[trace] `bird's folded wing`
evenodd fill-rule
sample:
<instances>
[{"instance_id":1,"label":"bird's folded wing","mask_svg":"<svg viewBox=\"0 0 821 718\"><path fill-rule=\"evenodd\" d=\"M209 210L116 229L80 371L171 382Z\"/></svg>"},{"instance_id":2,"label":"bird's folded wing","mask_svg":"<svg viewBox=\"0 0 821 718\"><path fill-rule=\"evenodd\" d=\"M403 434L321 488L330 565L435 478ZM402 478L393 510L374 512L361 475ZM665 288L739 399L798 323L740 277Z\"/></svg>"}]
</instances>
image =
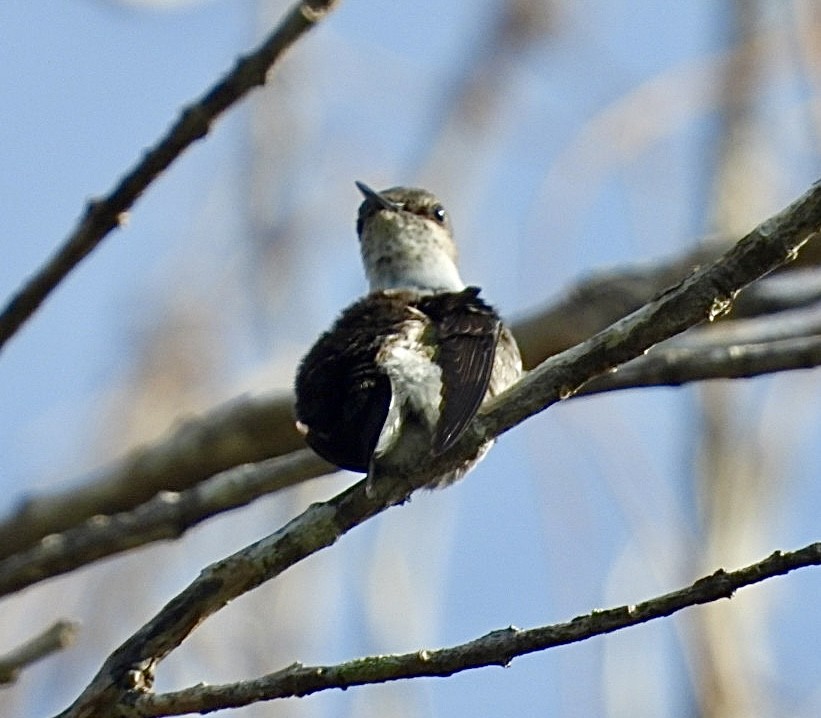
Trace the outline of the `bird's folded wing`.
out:
<instances>
[{"instance_id":1,"label":"bird's folded wing","mask_svg":"<svg viewBox=\"0 0 821 718\"><path fill-rule=\"evenodd\" d=\"M434 295L420 304L420 308L430 317L438 335L436 361L442 370L442 393L439 419L433 441L432 452L437 455L447 450L458 440L477 411L486 394L493 369L495 352L502 323L494 310L478 298L479 288L469 287L462 292Z\"/></svg>"}]
</instances>

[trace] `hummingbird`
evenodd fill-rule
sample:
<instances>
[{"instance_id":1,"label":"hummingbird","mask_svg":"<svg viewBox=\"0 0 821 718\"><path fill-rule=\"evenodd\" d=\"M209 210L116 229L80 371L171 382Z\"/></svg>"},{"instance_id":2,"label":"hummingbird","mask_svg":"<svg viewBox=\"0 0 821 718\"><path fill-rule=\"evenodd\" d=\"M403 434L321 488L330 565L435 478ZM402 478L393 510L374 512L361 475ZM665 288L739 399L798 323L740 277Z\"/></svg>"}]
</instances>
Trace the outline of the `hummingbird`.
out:
<instances>
[{"instance_id":1,"label":"hummingbird","mask_svg":"<svg viewBox=\"0 0 821 718\"><path fill-rule=\"evenodd\" d=\"M460 277L449 215L437 197L422 188L393 187L378 193L360 181L355 183L364 197L359 209L356 227L369 293L345 309L330 329L322 334L300 363L295 382L297 427L307 442L321 457L341 468L366 474L370 494L382 475L407 476L457 443L484 401L500 393L517 380L523 371L516 341L495 310L480 297L480 288L466 285ZM460 478L482 459L493 442L488 441L463 463L426 483L429 488L444 486Z\"/></svg>"}]
</instances>

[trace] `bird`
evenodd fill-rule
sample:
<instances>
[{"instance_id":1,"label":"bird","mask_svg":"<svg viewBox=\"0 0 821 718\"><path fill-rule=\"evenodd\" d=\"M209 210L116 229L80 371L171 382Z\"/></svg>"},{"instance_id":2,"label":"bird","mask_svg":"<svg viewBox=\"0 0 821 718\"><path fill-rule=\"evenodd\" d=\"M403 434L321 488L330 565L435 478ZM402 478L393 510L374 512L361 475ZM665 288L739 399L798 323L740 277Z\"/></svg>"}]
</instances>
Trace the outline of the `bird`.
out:
<instances>
[{"instance_id":1,"label":"bird","mask_svg":"<svg viewBox=\"0 0 821 718\"><path fill-rule=\"evenodd\" d=\"M323 333L301 361L295 378L295 424L309 446L323 458L342 469L368 474L366 486L371 496L383 476L409 476L452 447L459 440L484 401L495 396L514 383L522 373L521 357L514 338L495 310L480 297L480 287L465 285L457 268L457 252L449 216L439 199L426 189L399 186L377 192L361 182L355 182L364 198L359 208L356 227L369 292L344 310L329 330ZM493 441L485 441L473 455L426 481L426 488L443 487L455 481L481 461Z\"/></svg>"}]
</instances>

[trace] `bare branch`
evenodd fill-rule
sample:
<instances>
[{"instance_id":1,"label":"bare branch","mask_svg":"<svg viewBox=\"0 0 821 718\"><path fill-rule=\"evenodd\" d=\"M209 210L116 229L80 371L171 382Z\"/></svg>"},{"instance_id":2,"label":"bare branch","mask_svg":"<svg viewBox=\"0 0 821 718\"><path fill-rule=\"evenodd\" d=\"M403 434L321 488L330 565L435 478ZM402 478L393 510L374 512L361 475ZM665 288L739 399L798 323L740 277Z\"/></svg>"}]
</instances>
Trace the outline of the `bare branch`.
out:
<instances>
[{"instance_id":1,"label":"bare branch","mask_svg":"<svg viewBox=\"0 0 821 718\"><path fill-rule=\"evenodd\" d=\"M303 449L290 454L251 465L243 465L221 473L182 493L163 491L150 500L131 511L108 516L98 515L77 526L59 534L51 534L29 549L10 556L0 562L0 596L8 595L40 581L69 572L99 559L157 541L175 539L194 526L215 514L243 506L262 496L336 469L308 449Z\"/></svg>"},{"instance_id":2,"label":"bare branch","mask_svg":"<svg viewBox=\"0 0 821 718\"><path fill-rule=\"evenodd\" d=\"M692 348L684 346L652 351L646 356L637 358L619 367L615 373L597 377L584 386L577 395L588 395L612 390L653 386L677 386L689 382L716 379L748 378L768 373L790 370L815 368L821 365L821 336L792 338L768 343L723 345Z\"/></svg>"},{"instance_id":3,"label":"bare branch","mask_svg":"<svg viewBox=\"0 0 821 718\"><path fill-rule=\"evenodd\" d=\"M106 661L87 689L61 716L76 718L105 714L131 690L151 690L157 664L185 639L199 624L231 600L278 575L307 556L330 545L350 529L392 505L403 502L416 489L475 454L478 446L577 390L591 378L644 353L651 346L728 309L738 290L794 257L799 248L821 229L821 182L783 211L762 224L711 266L693 273L677 286L579 346L553 357L496 399L472 424L471 428L453 448L408 477L385 477L375 488L375 495L367 494L363 480L327 502L314 504L277 532L204 569L201 574L134 635L123 643Z\"/></svg>"},{"instance_id":4,"label":"bare branch","mask_svg":"<svg viewBox=\"0 0 821 718\"><path fill-rule=\"evenodd\" d=\"M38 308L50 293L80 261L93 251L106 235L121 224L125 215L150 184L180 156L191 144L207 135L214 120L252 89L265 83L269 69L289 47L332 10L337 0L304 0L294 6L271 35L253 52L239 59L232 70L204 95L184 109L168 133L152 148L148 150L137 164L105 198L90 201L78 226L59 249L10 300L0 315L0 349Z\"/></svg>"},{"instance_id":5,"label":"bare branch","mask_svg":"<svg viewBox=\"0 0 821 718\"><path fill-rule=\"evenodd\" d=\"M130 511L108 516L96 516L60 534L49 535L38 544L0 561L0 597L41 581L73 570L102 558L157 541L177 538L194 526L216 514L243 506L265 495L336 470L308 449L301 449L291 454L227 470L181 493L162 491L152 499ZM618 371L597 377L586 384L575 396L583 396L615 390L652 386L672 386L709 379L750 377L772 372L811 368L821 365L821 336L815 335L754 344L717 344L702 346L675 346L654 350L619 367Z\"/></svg>"},{"instance_id":6,"label":"bare branch","mask_svg":"<svg viewBox=\"0 0 821 718\"><path fill-rule=\"evenodd\" d=\"M65 489L25 498L13 514L0 523L0 560L35 546L43 537L77 527L97 515L111 515L133 509L162 491L182 492L213 475L234 466L261 461L304 448L304 442L293 426L293 396L289 393L235 399L201 416L185 420L158 441L135 449L115 463L84 480L72 481ZM522 347L526 366L533 367L537 360L565 349L568 341L579 342L619 318L673 283L669 267L676 267L680 279L692 266L692 253L655 268L614 270L583 281L563 301L513 325L513 331ZM741 344L759 344L803 331L807 321L805 314L784 313L785 307L805 306L821 298L817 271L803 270L773 276L743 292L744 307L733 306L734 321L720 323L724 348ZM584 394L621 388L681 382L660 373L654 381L638 376L640 364L635 365L636 379L627 380L624 375L596 380L595 388L585 387ZM777 310L782 312L776 321L761 317L762 326L737 317ZM785 356L783 365L775 359L771 369L748 367L749 374L797 368ZM712 378L721 371L717 366L708 374L701 376L696 367L682 379L690 381ZM727 364L727 377L736 377L739 370Z\"/></svg>"},{"instance_id":7,"label":"bare branch","mask_svg":"<svg viewBox=\"0 0 821 718\"><path fill-rule=\"evenodd\" d=\"M795 258L800 248L821 231L821 182L816 182L810 190L784 210L762 223L711 265L695 271L676 286L590 339L547 360L496 399L489 409L474 422L479 434L496 436L557 401L573 395L590 379L641 355L654 345L706 320L712 321L729 311L738 292L754 281Z\"/></svg>"},{"instance_id":8,"label":"bare branch","mask_svg":"<svg viewBox=\"0 0 821 718\"><path fill-rule=\"evenodd\" d=\"M213 475L234 466L258 461L304 448L304 443L294 427L292 396L282 397L248 398L227 403L201 418L187 420L162 440L133 451L120 461L86 482L24 501L16 513L0 524L0 559L32 547L44 537L81 524L95 515L112 514L140 505L161 491L183 491Z\"/></svg>"},{"instance_id":9,"label":"bare branch","mask_svg":"<svg viewBox=\"0 0 821 718\"><path fill-rule=\"evenodd\" d=\"M74 642L78 631L78 624L62 620L57 622L40 634L0 658L0 684L9 684L15 682L21 670L39 660L53 653L69 646Z\"/></svg>"},{"instance_id":10,"label":"bare branch","mask_svg":"<svg viewBox=\"0 0 821 718\"><path fill-rule=\"evenodd\" d=\"M653 598L638 604L602 610L579 616L568 622L523 630L513 627L497 630L466 643L438 650L421 650L408 654L374 656L328 666L304 666L298 663L257 679L222 685L199 685L179 691L161 694L136 694L133 700L134 715L146 718L204 712L221 708L235 708L262 701L295 696L302 697L319 691L421 677L445 677L467 670L490 666L507 666L516 657L578 642L671 615L686 608L731 597L736 590L804 567L821 564L821 543L815 543L793 552L776 552L761 561L730 573L720 569L685 588Z\"/></svg>"}]
</instances>

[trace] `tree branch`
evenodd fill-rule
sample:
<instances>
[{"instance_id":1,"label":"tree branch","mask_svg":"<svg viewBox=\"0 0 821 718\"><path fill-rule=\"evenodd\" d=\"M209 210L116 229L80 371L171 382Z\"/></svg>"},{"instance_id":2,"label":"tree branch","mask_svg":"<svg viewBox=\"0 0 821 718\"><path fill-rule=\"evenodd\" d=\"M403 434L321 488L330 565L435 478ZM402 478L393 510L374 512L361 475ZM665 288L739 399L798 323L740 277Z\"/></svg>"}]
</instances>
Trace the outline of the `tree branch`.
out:
<instances>
[{"instance_id":1,"label":"tree branch","mask_svg":"<svg viewBox=\"0 0 821 718\"><path fill-rule=\"evenodd\" d=\"M338 470L306 448L287 455L230 469L182 492L162 491L152 499L130 511L92 518L59 534L52 534L37 544L0 561L0 597L49 578L69 572L100 559L157 541L177 538L191 528L216 514L241 507L263 496L312 478ZM718 344L694 347L678 346L654 350L619 367L618 371L594 378L574 396L587 396L598 393L649 386L676 386L689 382L720 378L742 378L780 371L811 368L821 365L821 336L807 336L753 344Z\"/></svg>"},{"instance_id":2,"label":"tree branch","mask_svg":"<svg viewBox=\"0 0 821 718\"><path fill-rule=\"evenodd\" d=\"M336 469L307 448L252 465L242 465L221 473L182 493L163 491L135 509L110 516L98 515L62 533L49 535L33 547L10 556L0 563L0 596L8 595L43 580L69 572L103 558L157 541L175 539L204 520L219 513L243 506L262 496Z\"/></svg>"},{"instance_id":3,"label":"tree branch","mask_svg":"<svg viewBox=\"0 0 821 718\"><path fill-rule=\"evenodd\" d=\"M132 704L135 716L153 718L239 707L262 701L295 696L302 697L319 691L421 677L446 677L463 671L490 666L508 666L514 658L531 653L578 642L671 615L689 607L731 597L738 589L808 566L821 564L821 543L815 543L793 552L778 552L750 566L731 572L721 569L689 586L634 605L594 611L566 622L524 630L512 627L496 630L469 642L439 650L420 650L412 653L374 656L328 666L304 666L298 663L256 679L223 685L198 685L183 690L161 694L135 693L126 701Z\"/></svg>"},{"instance_id":4,"label":"tree branch","mask_svg":"<svg viewBox=\"0 0 821 718\"><path fill-rule=\"evenodd\" d=\"M25 500L14 514L0 524L0 560L33 547L45 537L79 525L95 516L114 514L140 505L162 491L183 491L228 468L258 461L304 448L305 444L294 427L292 397L288 395L283 397L248 398L227 403L203 417L185 421L166 437L148 446L135 449L119 462L82 484Z\"/></svg>"},{"instance_id":5,"label":"tree branch","mask_svg":"<svg viewBox=\"0 0 821 718\"><path fill-rule=\"evenodd\" d=\"M60 620L40 634L0 658L0 684L9 684L15 682L22 669L47 656L72 644L76 637L78 627L76 623Z\"/></svg>"},{"instance_id":6,"label":"tree branch","mask_svg":"<svg viewBox=\"0 0 821 718\"><path fill-rule=\"evenodd\" d=\"M168 133L152 148L148 150L137 164L105 198L90 201L78 226L61 247L11 299L0 314L0 349L38 308L50 293L80 261L93 251L106 235L121 224L125 215L149 185L194 142L206 136L215 119L252 89L265 83L268 70L290 46L332 10L338 0L303 0L292 8L274 32L252 53L239 59L232 70L202 97L184 109Z\"/></svg>"},{"instance_id":7,"label":"tree branch","mask_svg":"<svg viewBox=\"0 0 821 718\"><path fill-rule=\"evenodd\" d=\"M693 347L681 346L651 351L648 355L634 359L619 367L615 373L599 376L584 385L577 395L589 395L606 391L654 386L678 386L689 382L713 379L728 379L747 378L780 371L815 368L821 365L821 336L809 336L752 344L739 344Z\"/></svg>"},{"instance_id":8,"label":"tree branch","mask_svg":"<svg viewBox=\"0 0 821 718\"><path fill-rule=\"evenodd\" d=\"M183 492L218 473L238 465L258 462L305 448L303 439L294 428L292 394L280 394L234 399L204 415L185 420L158 441L132 450L118 461L84 480L69 482L68 488L25 498L13 514L0 522L0 560L33 548L43 537L77 527L97 515L111 515L131 510L163 491ZM692 268L691 254L653 269L641 270L630 268L612 271L584 281L568 292L569 298L513 325L514 334L523 350L525 366L534 367L537 358L549 356L565 348L568 340L582 341L609 323L624 316L634 302L651 300L650 287L656 287L656 292L671 285L669 266L680 268L679 278ZM741 294L747 300L744 313L733 307L734 321L720 324L728 361L726 377L740 376L738 362L729 356L732 345L761 344L774 338L786 338L803 330L808 318L800 311L784 312L785 307L805 306L821 299L821 289L816 276L805 276L809 269L789 273L800 285L786 282L784 273L770 278ZM634 379L603 377L582 393L588 394L614 389L682 382L658 373L653 381L640 376L639 364L635 364ZM785 356L783 362L773 359L772 368L749 366L743 376L798 368ZM717 377L722 369L717 365L709 374L700 374L696 365L686 372L686 382ZM737 319L755 312L780 311L779 318ZM653 371L662 371L656 357ZM690 353L694 366L700 355ZM614 298L611 306L601 298ZM304 480L317 474L305 473Z\"/></svg>"},{"instance_id":9,"label":"tree branch","mask_svg":"<svg viewBox=\"0 0 821 718\"><path fill-rule=\"evenodd\" d=\"M279 574L308 555L330 545L350 529L392 505L403 502L415 490L475 454L479 446L555 402L572 395L591 378L644 353L649 347L707 319L714 319L729 308L735 295L746 285L793 258L800 247L821 229L821 182L783 211L763 223L712 265L694 273L650 303L580 345L550 359L501 395L473 421L469 430L455 446L408 477L383 477L369 496L362 481L327 502L314 504L277 532L206 568L191 584L167 604L153 619L115 650L80 697L60 716L76 718L104 715L130 691L151 689L157 664L185 639L199 624L231 600Z\"/></svg>"}]
</instances>

